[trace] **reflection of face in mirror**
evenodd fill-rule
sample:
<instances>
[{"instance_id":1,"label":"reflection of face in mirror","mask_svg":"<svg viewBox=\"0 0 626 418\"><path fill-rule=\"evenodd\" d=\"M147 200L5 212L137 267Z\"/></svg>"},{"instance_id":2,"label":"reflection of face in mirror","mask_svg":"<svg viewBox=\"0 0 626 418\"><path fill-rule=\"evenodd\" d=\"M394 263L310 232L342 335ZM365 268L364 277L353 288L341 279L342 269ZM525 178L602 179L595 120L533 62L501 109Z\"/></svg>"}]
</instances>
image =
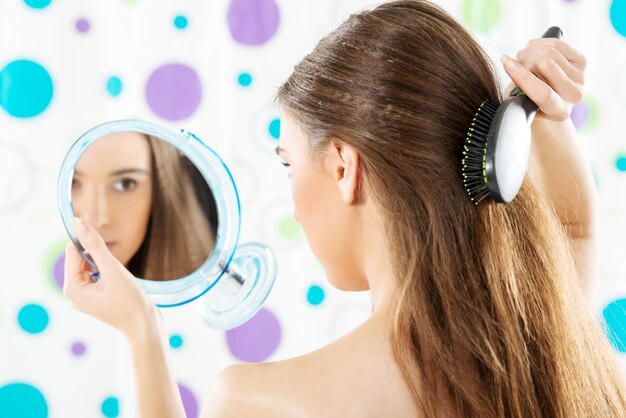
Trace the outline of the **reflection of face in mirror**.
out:
<instances>
[{"instance_id":1,"label":"reflection of face in mirror","mask_svg":"<svg viewBox=\"0 0 626 418\"><path fill-rule=\"evenodd\" d=\"M190 161L172 145L162 140L137 132L120 132L97 140L83 153L75 168L72 186L72 203L75 214L89 223L100 233L113 255L136 276L150 280L169 280L183 277L193 272L204 263L213 250L217 224L216 205L212 194L202 175Z\"/></svg>"}]
</instances>

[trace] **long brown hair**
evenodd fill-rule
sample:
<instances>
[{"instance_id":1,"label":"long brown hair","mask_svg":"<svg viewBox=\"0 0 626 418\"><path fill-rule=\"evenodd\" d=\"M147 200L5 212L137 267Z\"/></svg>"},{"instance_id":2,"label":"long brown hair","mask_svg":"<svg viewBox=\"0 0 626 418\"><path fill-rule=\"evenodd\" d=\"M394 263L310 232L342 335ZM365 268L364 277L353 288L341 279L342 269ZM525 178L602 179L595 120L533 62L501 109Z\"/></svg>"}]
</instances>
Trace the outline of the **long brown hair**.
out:
<instances>
[{"instance_id":1,"label":"long brown hair","mask_svg":"<svg viewBox=\"0 0 626 418\"><path fill-rule=\"evenodd\" d=\"M396 1L353 15L323 40L297 66L279 90L277 100L287 114L299 123L309 138L312 151L321 151L333 137L359 150L366 191L384 210L387 236L397 283L395 316L390 337L395 357L419 409L428 417L626 417L625 388L613 352L584 299L569 240L552 207L528 176L517 198L508 205L486 202L474 207L462 186L461 167L463 142L471 120L483 100L502 102L493 63L469 33L444 10L426 1Z\"/></svg>"},{"instance_id":2,"label":"long brown hair","mask_svg":"<svg viewBox=\"0 0 626 418\"><path fill-rule=\"evenodd\" d=\"M152 155L152 166L153 196L151 213L147 233L142 245L127 265L129 270L137 276L151 280L168 280L181 278L193 272L206 261L213 249L216 239L217 217L214 199L208 186L201 174L187 157L179 153L175 147L160 139L147 135Z\"/></svg>"}]
</instances>

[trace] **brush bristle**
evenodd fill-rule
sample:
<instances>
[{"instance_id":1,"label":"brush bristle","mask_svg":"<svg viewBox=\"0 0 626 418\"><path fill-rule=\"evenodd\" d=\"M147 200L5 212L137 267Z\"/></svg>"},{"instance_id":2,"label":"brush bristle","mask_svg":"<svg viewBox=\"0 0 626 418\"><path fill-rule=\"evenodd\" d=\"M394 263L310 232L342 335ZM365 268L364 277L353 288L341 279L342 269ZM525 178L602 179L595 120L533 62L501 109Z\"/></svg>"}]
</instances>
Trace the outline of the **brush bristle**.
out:
<instances>
[{"instance_id":1,"label":"brush bristle","mask_svg":"<svg viewBox=\"0 0 626 418\"><path fill-rule=\"evenodd\" d=\"M477 205L484 199L490 195L487 184L486 169L486 154L489 130L496 112L498 108L497 104L487 101L483 101L475 115L468 129L463 151L462 168L463 181L466 190L472 202Z\"/></svg>"}]
</instances>

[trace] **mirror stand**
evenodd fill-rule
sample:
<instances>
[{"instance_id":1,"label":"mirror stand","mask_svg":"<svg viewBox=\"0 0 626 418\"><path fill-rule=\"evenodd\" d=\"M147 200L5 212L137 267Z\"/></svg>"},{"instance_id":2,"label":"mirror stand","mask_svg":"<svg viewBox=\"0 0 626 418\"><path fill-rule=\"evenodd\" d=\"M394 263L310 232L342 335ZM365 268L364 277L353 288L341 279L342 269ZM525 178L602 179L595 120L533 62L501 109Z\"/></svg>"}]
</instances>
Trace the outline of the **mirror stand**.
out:
<instances>
[{"instance_id":1,"label":"mirror stand","mask_svg":"<svg viewBox=\"0 0 626 418\"><path fill-rule=\"evenodd\" d=\"M198 299L198 313L207 325L216 329L230 329L242 324L252 317L258 311L269 294L273 285L277 269L275 256L270 248L260 243L250 242L238 246L230 264L226 267L222 276L214 286L215 288ZM220 265L225 268L223 260Z\"/></svg>"}]
</instances>

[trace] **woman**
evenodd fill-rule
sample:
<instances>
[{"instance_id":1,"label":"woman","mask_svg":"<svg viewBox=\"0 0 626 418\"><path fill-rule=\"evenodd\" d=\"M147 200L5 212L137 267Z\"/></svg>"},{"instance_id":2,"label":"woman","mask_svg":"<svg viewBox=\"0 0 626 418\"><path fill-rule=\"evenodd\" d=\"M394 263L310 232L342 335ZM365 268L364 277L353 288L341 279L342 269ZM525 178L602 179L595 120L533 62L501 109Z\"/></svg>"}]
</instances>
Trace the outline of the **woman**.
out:
<instances>
[{"instance_id":1,"label":"woman","mask_svg":"<svg viewBox=\"0 0 626 418\"><path fill-rule=\"evenodd\" d=\"M215 240L215 205L211 192L201 175L192 163L173 146L162 140L137 132L128 131L113 134L94 142L82 155L75 168L72 186L72 203L76 216L82 218L93 226L103 238L111 253L136 276L151 280L169 280L183 277L191 273L204 263L212 251ZM211 212L205 214L203 208Z\"/></svg>"},{"instance_id":2,"label":"woman","mask_svg":"<svg viewBox=\"0 0 626 418\"><path fill-rule=\"evenodd\" d=\"M489 201L473 206L464 189L461 174L462 147L468 127L482 100L501 101L492 64L471 36L443 10L425 1L397 1L352 16L303 59L277 94L283 113L279 153L291 170L295 214L333 286L347 290L371 290L374 311L369 319L346 336L317 351L282 362L230 366L216 378L201 417L613 417L626 416L625 388L611 349L584 300L582 289L592 283L596 213L592 179L576 143L576 133L568 117L574 104L581 101L585 58L564 42L554 39L533 39L514 59L507 58L506 72L540 108L532 127L533 145L529 175L516 199L506 206ZM93 230L85 225L79 239L92 253L104 278L90 290L81 262L73 247L68 247L66 295L77 307L116 327L128 337L134 362L139 408L143 417L184 417L167 357L165 338L158 313L127 271L115 263ZM112 311L105 304L112 293L123 290L122 310Z\"/></svg>"}]
</instances>

